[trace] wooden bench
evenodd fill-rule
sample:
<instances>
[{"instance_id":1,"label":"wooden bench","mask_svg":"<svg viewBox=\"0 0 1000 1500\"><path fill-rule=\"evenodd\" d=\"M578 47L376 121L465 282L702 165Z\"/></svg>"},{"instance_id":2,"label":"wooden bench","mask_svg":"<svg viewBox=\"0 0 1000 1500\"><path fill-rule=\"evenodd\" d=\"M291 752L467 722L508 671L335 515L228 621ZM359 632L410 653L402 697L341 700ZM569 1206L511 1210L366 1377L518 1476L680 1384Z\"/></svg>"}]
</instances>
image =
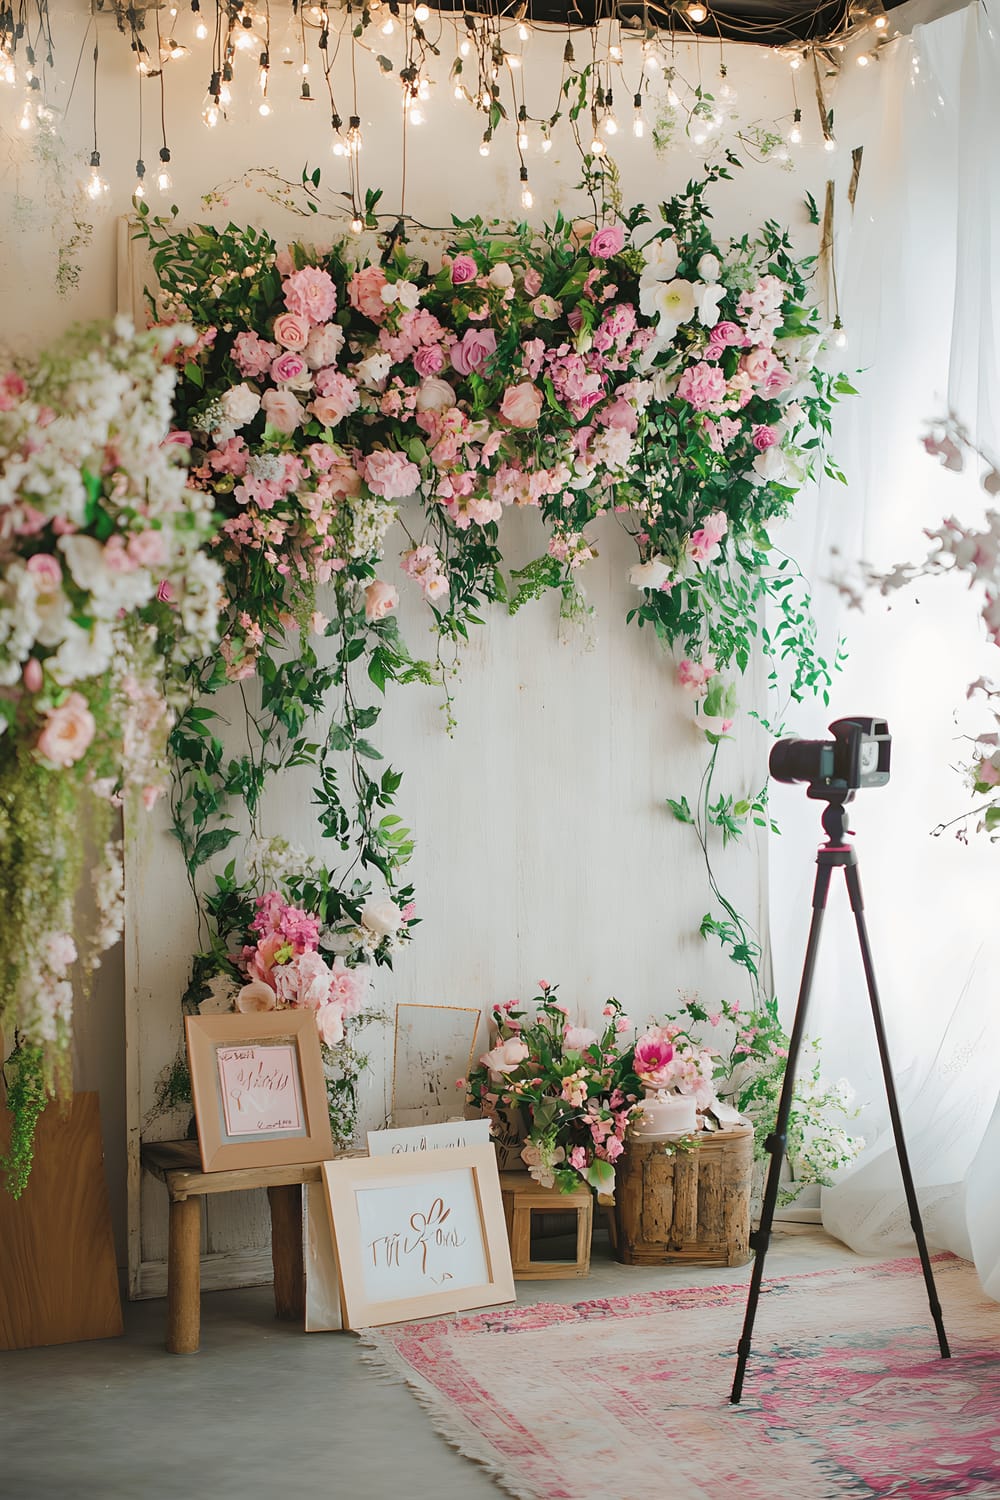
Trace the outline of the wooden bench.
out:
<instances>
[{"instance_id":1,"label":"wooden bench","mask_svg":"<svg viewBox=\"0 0 1000 1500\"><path fill-rule=\"evenodd\" d=\"M141 1148L142 1165L167 1186L169 1206L166 1349L173 1354L198 1352L200 1340L200 1251L201 1229L200 1198L210 1194L267 1188L271 1221L271 1240L274 1275L275 1316L283 1320L304 1322L305 1296L302 1214L302 1184L322 1181L321 1163L314 1163L203 1172L196 1140L146 1143Z\"/></svg>"}]
</instances>

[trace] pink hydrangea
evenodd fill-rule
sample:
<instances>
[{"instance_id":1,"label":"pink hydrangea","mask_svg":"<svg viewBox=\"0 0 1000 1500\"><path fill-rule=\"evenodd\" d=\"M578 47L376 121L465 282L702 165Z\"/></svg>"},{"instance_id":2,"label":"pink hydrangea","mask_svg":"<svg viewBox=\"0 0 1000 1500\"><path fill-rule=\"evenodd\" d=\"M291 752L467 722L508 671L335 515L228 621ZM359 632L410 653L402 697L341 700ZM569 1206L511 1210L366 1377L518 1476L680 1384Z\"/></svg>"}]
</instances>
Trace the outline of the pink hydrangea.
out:
<instances>
[{"instance_id":1,"label":"pink hydrangea","mask_svg":"<svg viewBox=\"0 0 1000 1500\"><path fill-rule=\"evenodd\" d=\"M334 963L331 971L330 998L331 1002L340 1005L344 1016L350 1017L359 1013L363 1007L369 983L369 971L366 967L348 968L339 957Z\"/></svg>"},{"instance_id":2,"label":"pink hydrangea","mask_svg":"<svg viewBox=\"0 0 1000 1500\"><path fill-rule=\"evenodd\" d=\"M403 452L391 450L376 450L364 458L359 465L366 483L373 492L388 500L407 497L415 493L420 485L420 470Z\"/></svg>"},{"instance_id":3,"label":"pink hydrangea","mask_svg":"<svg viewBox=\"0 0 1000 1500\"><path fill-rule=\"evenodd\" d=\"M335 285L328 272L317 267L307 266L288 277L283 286L285 306L289 311L306 317L314 326L328 322L336 310L337 301Z\"/></svg>"},{"instance_id":4,"label":"pink hydrangea","mask_svg":"<svg viewBox=\"0 0 1000 1500\"><path fill-rule=\"evenodd\" d=\"M685 370L678 381L677 390L678 397L688 401L697 411L705 411L719 406L725 397L727 388L725 376L721 370L703 360Z\"/></svg>"},{"instance_id":5,"label":"pink hydrangea","mask_svg":"<svg viewBox=\"0 0 1000 1500\"><path fill-rule=\"evenodd\" d=\"M272 361L279 353L278 345L262 339L254 332L242 331L235 338L232 354L233 359L243 376L253 378L263 375L269 368Z\"/></svg>"}]
</instances>

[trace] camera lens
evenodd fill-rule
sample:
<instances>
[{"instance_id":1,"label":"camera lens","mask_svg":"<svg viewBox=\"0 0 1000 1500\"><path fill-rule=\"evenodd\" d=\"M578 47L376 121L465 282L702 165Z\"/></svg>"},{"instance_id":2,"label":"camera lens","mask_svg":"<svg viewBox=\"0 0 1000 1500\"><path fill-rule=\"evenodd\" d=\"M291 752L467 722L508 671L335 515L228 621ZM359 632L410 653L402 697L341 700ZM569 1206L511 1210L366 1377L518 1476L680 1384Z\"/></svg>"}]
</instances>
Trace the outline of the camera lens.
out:
<instances>
[{"instance_id":1,"label":"camera lens","mask_svg":"<svg viewBox=\"0 0 1000 1500\"><path fill-rule=\"evenodd\" d=\"M769 760L770 774L774 779L784 783L813 782L828 778L833 772L833 745L829 742L785 738L777 742L771 749Z\"/></svg>"}]
</instances>

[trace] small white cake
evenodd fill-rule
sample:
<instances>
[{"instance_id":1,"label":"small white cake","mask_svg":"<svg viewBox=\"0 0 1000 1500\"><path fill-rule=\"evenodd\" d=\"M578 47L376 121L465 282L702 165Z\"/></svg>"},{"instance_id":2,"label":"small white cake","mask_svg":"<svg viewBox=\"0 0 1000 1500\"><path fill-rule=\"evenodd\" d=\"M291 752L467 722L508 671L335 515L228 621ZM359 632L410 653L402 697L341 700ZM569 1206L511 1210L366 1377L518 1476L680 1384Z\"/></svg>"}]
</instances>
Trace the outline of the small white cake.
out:
<instances>
[{"instance_id":1,"label":"small white cake","mask_svg":"<svg viewBox=\"0 0 1000 1500\"><path fill-rule=\"evenodd\" d=\"M640 1110L634 1118L633 1131L636 1137L644 1139L678 1137L696 1132L697 1126L695 1096L649 1091Z\"/></svg>"}]
</instances>

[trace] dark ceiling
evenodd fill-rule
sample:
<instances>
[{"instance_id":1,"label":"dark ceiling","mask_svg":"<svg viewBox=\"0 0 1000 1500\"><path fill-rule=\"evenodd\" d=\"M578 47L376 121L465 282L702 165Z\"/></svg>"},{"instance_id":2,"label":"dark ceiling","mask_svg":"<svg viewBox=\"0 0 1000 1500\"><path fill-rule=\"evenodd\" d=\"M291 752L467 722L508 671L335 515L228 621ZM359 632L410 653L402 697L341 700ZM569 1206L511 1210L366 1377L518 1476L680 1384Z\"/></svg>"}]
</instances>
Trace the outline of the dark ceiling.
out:
<instances>
[{"instance_id":1,"label":"dark ceiling","mask_svg":"<svg viewBox=\"0 0 1000 1500\"><path fill-rule=\"evenodd\" d=\"M826 37L845 29L851 15L866 7L855 0L760 0L704 0L709 14L702 24L695 24L687 16L687 0L673 5L670 0L653 0L647 5L629 0L529 0L526 10L531 20L542 24L586 26L615 15L625 24L633 21L638 29L647 24L706 37L717 37L772 46ZM443 11L496 14L497 6L489 0L431 0L433 8ZM501 6L503 14L516 15L521 7L512 4ZM904 0L885 0L882 9L891 10Z\"/></svg>"}]
</instances>

